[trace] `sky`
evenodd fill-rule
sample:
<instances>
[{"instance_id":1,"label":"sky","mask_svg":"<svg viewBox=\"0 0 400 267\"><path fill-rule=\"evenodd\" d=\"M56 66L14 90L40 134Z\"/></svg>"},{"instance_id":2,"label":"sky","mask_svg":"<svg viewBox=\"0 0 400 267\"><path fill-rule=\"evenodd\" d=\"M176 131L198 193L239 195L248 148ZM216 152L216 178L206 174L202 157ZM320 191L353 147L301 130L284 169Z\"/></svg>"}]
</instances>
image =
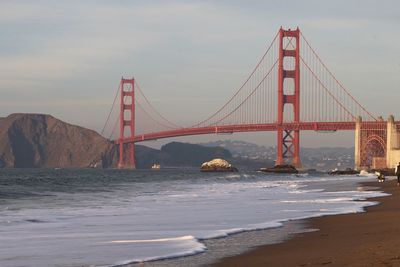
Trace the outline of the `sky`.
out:
<instances>
[{"instance_id":1,"label":"sky","mask_svg":"<svg viewBox=\"0 0 400 267\"><path fill-rule=\"evenodd\" d=\"M391 114L400 119L399 101L400 77L400 1L370 1L322 1L318 0L288 1L132 1L123 0L103 1L56 1L52 0L12 1L0 0L0 117L19 112L42 113L50 114L65 121L100 131L106 118L121 76L130 77L134 76L151 102L163 115L179 124L189 124L203 119L224 104L246 78L275 35L280 26L287 28L299 27L323 60L346 88L373 114L385 117ZM353 133L337 133L332 136L305 132L302 136L302 146L348 146L354 143ZM265 145L275 145L275 135L271 133L241 134L229 136L206 136L174 139L180 141L199 142L221 139L239 139Z\"/></svg>"}]
</instances>

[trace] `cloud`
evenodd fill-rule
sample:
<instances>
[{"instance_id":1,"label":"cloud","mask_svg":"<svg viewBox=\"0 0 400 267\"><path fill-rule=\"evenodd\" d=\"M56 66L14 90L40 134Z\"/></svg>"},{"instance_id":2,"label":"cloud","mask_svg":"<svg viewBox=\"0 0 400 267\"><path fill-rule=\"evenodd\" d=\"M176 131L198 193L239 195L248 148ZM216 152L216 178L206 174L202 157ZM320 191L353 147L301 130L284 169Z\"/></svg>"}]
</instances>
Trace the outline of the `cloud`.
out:
<instances>
[{"instance_id":1,"label":"cloud","mask_svg":"<svg viewBox=\"0 0 400 267\"><path fill-rule=\"evenodd\" d=\"M36 3L25 1L2 1L0 4L0 23L16 23L27 22L35 20L55 20L60 18L65 17L66 13L61 10L55 9L53 5L47 3L42 5L39 4L40 1L34 2Z\"/></svg>"},{"instance_id":2,"label":"cloud","mask_svg":"<svg viewBox=\"0 0 400 267\"><path fill-rule=\"evenodd\" d=\"M336 18L330 17L332 18L309 18L301 19L299 24L303 27L309 30L313 30L314 29L331 31L332 30L351 30L364 29L371 24L371 20L364 18Z\"/></svg>"},{"instance_id":3,"label":"cloud","mask_svg":"<svg viewBox=\"0 0 400 267\"><path fill-rule=\"evenodd\" d=\"M130 42L131 43L118 40L117 36L101 36L101 34L92 34L92 35L75 38L66 37L55 40L47 40L45 44L42 44L41 48L29 54L17 55L12 57L8 57L2 61L0 68L0 81L3 87L8 86L14 87L18 84L24 86L29 82L37 83L41 84L70 78L79 79L79 76L86 75L87 73L99 71L116 58L122 58L127 52L133 52L146 44L151 39L141 36L140 41Z\"/></svg>"},{"instance_id":4,"label":"cloud","mask_svg":"<svg viewBox=\"0 0 400 267\"><path fill-rule=\"evenodd\" d=\"M134 53L154 40L152 36L133 24L127 23L123 25L124 19L129 15L128 10L116 7L108 7L84 5L75 6L71 5L43 5L7 2L0 7L0 22L4 23L13 30L6 31L7 36L0 37L3 43L11 43L18 39L24 41L23 45L24 49L18 53L3 54L1 71L4 78L14 74L16 78L26 80L46 79L50 80L61 79L94 69L100 68L102 62L105 66L108 60L120 57L129 53ZM32 39L39 43L33 44ZM118 27L120 23L124 27ZM49 3L45 1L39 1Z\"/></svg>"},{"instance_id":5,"label":"cloud","mask_svg":"<svg viewBox=\"0 0 400 267\"><path fill-rule=\"evenodd\" d=\"M2 95L0 102L0 112L10 111L13 105L16 110L25 107L31 111L52 111L74 121L79 119L67 112L70 107L75 108L74 115L85 108L85 100L95 111L87 111L98 117L102 108L94 103L104 103L112 100L119 77L124 74L137 76L147 96L163 114L169 114L178 121L187 121L195 116L201 119L221 106L241 84L273 38L280 25L300 26L313 46L342 81L353 86L350 90L366 99L368 93L363 90L375 82L383 87L393 88L399 84L398 68L386 69L398 64L396 57L400 43L400 39L393 34L397 26L394 14L398 5L393 0L388 7L365 1L361 7L354 1L337 1L330 4L323 1L255 1L250 5L244 1L90 1L54 1L48 0L22 1L0 1L0 60L0 88ZM390 79L371 81L359 78L375 72L390 74ZM186 108L194 111L194 115L180 111ZM103 105L103 113L107 114L109 108Z\"/></svg>"}]
</instances>

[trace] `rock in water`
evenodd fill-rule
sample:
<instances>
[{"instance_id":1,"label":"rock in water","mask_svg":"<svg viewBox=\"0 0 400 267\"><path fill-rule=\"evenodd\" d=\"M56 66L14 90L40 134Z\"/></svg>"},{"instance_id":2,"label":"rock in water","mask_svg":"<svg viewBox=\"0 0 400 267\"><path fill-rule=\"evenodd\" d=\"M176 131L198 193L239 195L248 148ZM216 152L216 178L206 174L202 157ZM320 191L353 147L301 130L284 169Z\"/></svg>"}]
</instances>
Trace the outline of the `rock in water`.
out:
<instances>
[{"instance_id":1,"label":"rock in water","mask_svg":"<svg viewBox=\"0 0 400 267\"><path fill-rule=\"evenodd\" d=\"M262 168L259 170L263 172L278 173L298 173L298 171L295 167L291 165L286 165L287 164L283 165L277 165L271 168Z\"/></svg>"},{"instance_id":2,"label":"rock in water","mask_svg":"<svg viewBox=\"0 0 400 267\"><path fill-rule=\"evenodd\" d=\"M201 171L206 172L237 172L238 170L225 160L221 159L213 159L213 160L206 162L201 165Z\"/></svg>"},{"instance_id":3,"label":"rock in water","mask_svg":"<svg viewBox=\"0 0 400 267\"><path fill-rule=\"evenodd\" d=\"M331 172L328 173L331 175L352 175L359 174L360 172L351 168L347 168L344 170L340 170L336 169L331 171Z\"/></svg>"}]
</instances>

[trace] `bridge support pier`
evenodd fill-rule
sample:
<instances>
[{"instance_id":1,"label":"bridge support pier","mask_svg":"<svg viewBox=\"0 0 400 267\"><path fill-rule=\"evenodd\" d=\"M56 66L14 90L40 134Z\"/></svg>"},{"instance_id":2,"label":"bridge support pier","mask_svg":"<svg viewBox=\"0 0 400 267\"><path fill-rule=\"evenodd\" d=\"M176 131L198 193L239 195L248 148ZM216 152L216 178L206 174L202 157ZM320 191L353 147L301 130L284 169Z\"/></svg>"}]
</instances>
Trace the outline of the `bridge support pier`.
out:
<instances>
[{"instance_id":1,"label":"bridge support pier","mask_svg":"<svg viewBox=\"0 0 400 267\"><path fill-rule=\"evenodd\" d=\"M126 79L122 78L120 84L120 127L119 148L119 155L118 168L130 168L135 169L136 166L135 161L135 152L134 143L130 143L124 144L124 138L133 138L135 133L135 100L134 87L135 83L134 79ZM127 127L129 131L129 135L125 137L125 130Z\"/></svg>"},{"instance_id":2,"label":"bridge support pier","mask_svg":"<svg viewBox=\"0 0 400 267\"><path fill-rule=\"evenodd\" d=\"M383 119L372 125L371 122L363 122L360 116L356 119L355 136L355 152L354 156L355 164L355 169L359 170L373 168L371 169L395 168L400 161L400 134L398 130L393 116L389 116L388 121L383 121Z\"/></svg>"},{"instance_id":3,"label":"bridge support pier","mask_svg":"<svg viewBox=\"0 0 400 267\"><path fill-rule=\"evenodd\" d=\"M396 125L394 121L394 117L392 115L388 117L387 128L387 141L386 146L387 144L386 151L386 164L388 168L395 168L400 161L400 134L397 130L397 129Z\"/></svg>"}]
</instances>

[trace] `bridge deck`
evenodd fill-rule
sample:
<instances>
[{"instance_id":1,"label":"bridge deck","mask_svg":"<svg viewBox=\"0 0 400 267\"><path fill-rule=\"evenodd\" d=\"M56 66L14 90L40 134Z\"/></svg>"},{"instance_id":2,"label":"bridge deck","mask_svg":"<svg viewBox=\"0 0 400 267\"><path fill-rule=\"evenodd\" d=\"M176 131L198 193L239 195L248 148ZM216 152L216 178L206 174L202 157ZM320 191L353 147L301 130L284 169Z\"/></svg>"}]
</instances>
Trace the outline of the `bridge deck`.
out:
<instances>
[{"instance_id":1,"label":"bridge deck","mask_svg":"<svg viewBox=\"0 0 400 267\"><path fill-rule=\"evenodd\" d=\"M275 123L267 124L254 124L232 125L213 126L201 127L191 127L165 131L136 135L132 138L128 138L115 140L115 143L127 143L147 141L174 137L209 134L221 134L226 133L247 132L270 131L275 131L279 129L288 130L315 131L322 131L355 130L356 122L308 122L294 123L293 122L280 124ZM385 127L387 121L363 121L363 125L369 125L379 127ZM395 122L397 128L400 128L400 121Z\"/></svg>"},{"instance_id":2,"label":"bridge deck","mask_svg":"<svg viewBox=\"0 0 400 267\"><path fill-rule=\"evenodd\" d=\"M128 143L146 141L174 137L196 135L226 133L246 132L269 131L275 131L279 129L288 130L330 131L345 130L354 130L356 123L354 122L303 122L299 123L287 123L279 124L275 123L267 124L254 124L232 125L213 126L190 128L191 127L158 132L136 135L132 138L126 138L122 140L116 140L115 143ZM386 122L369 122L367 123L379 124L383 124Z\"/></svg>"}]
</instances>

